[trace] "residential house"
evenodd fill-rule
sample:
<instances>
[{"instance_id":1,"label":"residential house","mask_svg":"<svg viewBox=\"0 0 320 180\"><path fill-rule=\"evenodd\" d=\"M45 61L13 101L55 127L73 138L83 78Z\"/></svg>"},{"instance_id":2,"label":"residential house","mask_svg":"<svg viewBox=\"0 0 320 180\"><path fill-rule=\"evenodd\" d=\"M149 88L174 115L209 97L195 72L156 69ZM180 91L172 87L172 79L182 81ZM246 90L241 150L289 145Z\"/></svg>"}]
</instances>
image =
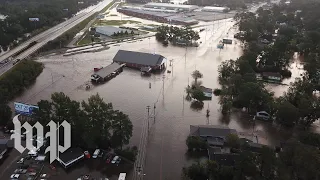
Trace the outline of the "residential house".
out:
<instances>
[{"instance_id":1,"label":"residential house","mask_svg":"<svg viewBox=\"0 0 320 180\"><path fill-rule=\"evenodd\" d=\"M224 144L228 135L233 134L237 134L237 132L235 129L231 129L225 126L215 125L190 125L190 135L193 136L198 136L206 140L210 146L214 146L223 147Z\"/></svg>"},{"instance_id":2,"label":"residential house","mask_svg":"<svg viewBox=\"0 0 320 180\"><path fill-rule=\"evenodd\" d=\"M227 152L220 148L214 147L210 147L208 148L208 152L209 160L211 160L216 162L220 165L225 166L234 166L239 157L239 154Z\"/></svg>"},{"instance_id":3,"label":"residential house","mask_svg":"<svg viewBox=\"0 0 320 180\"><path fill-rule=\"evenodd\" d=\"M266 81L270 81L281 82L282 78L281 74L280 73L272 72L263 72L262 75L263 79L268 80Z\"/></svg>"}]
</instances>

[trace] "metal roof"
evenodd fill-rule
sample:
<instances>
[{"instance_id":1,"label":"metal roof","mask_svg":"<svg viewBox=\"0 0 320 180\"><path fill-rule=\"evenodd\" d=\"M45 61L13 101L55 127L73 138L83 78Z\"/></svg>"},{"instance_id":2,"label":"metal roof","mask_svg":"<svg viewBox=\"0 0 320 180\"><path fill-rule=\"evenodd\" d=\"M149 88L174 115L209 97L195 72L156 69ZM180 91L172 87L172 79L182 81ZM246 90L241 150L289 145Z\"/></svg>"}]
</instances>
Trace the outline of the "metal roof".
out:
<instances>
[{"instance_id":1,"label":"metal roof","mask_svg":"<svg viewBox=\"0 0 320 180\"><path fill-rule=\"evenodd\" d=\"M98 75L100 77L104 78L113 72L117 70L121 67L121 65L117 63L113 63L101 69L93 74L94 75Z\"/></svg>"},{"instance_id":2,"label":"metal roof","mask_svg":"<svg viewBox=\"0 0 320 180\"><path fill-rule=\"evenodd\" d=\"M102 34L107 36L111 36L115 33L123 31L124 33L126 30L127 29L123 29L111 26L97 26L96 28L96 32L100 34Z\"/></svg>"},{"instance_id":3,"label":"metal roof","mask_svg":"<svg viewBox=\"0 0 320 180\"><path fill-rule=\"evenodd\" d=\"M224 7L220 7L210 6L206 6L202 8L202 10L215 11L223 11L228 9L230 8Z\"/></svg>"},{"instance_id":4,"label":"metal roof","mask_svg":"<svg viewBox=\"0 0 320 180\"><path fill-rule=\"evenodd\" d=\"M170 8L184 9L188 9L190 10L199 8L198 6L192 5L181 5L166 3L148 3L143 6L148 7L155 7Z\"/></svg>"},{"instance_id":5,"label":"metal roof","mask_svg":"<svg viewBox=\"0 0 320 180\"><path fill-rule=\"evenodd\" d=\"M230 129L229 127L216 125L199 125L193 126L195 125L190 125L190 134L196 136L205 136L218 137L225 138L230 134L237 134L237 131L234 129Z\"/></svg>"},{"instance_id":6,"label":"metal roof","mask_svg":"<svg viewBox=\"0 0 320 180\"><path fill-rule=\"evenodd\" d=\"M159 65L163 62L161 61L165 58L163 56L158 54L154 54L139 52L129 51L123 50L119 50L113 59L114 62L127 63L137 64L145 66L154 66Z\"/></svg>"}]
</instances>

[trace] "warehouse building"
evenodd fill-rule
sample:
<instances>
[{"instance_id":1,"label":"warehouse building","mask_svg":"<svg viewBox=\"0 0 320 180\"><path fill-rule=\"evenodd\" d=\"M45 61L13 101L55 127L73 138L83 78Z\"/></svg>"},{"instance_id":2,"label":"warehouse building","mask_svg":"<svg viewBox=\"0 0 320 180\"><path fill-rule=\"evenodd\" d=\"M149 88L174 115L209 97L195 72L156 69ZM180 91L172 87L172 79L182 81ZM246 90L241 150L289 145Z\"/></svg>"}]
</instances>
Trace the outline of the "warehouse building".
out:
<instances>
[{"instance_id":1,"label":"warehouse building","mask_svg":"<svg viewBox=\"0 0 320 180\"><path fill-rule=\"evenodd\" d=\"M134 8L124 7L122 8L118 8L117 11L126 15L150 20L155 21L162 23L165 23L179 25L193 25L198 24L198 21L194 19L188 17L184 17L175 13L167 13L161 12L145 11L140 9Z\"/></svg>"},{"instance_id":2,"label":"warehouse building","mask_svg":"<svg viewBox=\"0 0 320 180\"><path fill-rule=\"evenodd\" d=\"M207 12L220 12L218 13L228 12L230 9L227 7L218 7L210 6L206 6L202 8L202 11Z\"/></svg>"},{"instance_id":3,"label":"warehouse building","mask_svg":"<svg viewBox=\"0 0 320 180\"><path fill-rule=\"evenodd\" d=\"M194 5L182 5L166 3L148 3L143 6L147 8L162 9L174 10L185 11L192 11L196 9L199 9L199 7Z\"/></svg>"},{"instance_id":4,"label":"warehouse building","mask_svg":"<svg viewBox=\"0 0 320 180\"><path fill-rule=\"evenodd\" d=\"M115 34L113 33L121 33L121 32L123 33L128 30L120 28L119 28L111 26L98 26L96 27L95 28L95 32L98 34L106 36L111 36Z\"/></svg>"}]
</instances>

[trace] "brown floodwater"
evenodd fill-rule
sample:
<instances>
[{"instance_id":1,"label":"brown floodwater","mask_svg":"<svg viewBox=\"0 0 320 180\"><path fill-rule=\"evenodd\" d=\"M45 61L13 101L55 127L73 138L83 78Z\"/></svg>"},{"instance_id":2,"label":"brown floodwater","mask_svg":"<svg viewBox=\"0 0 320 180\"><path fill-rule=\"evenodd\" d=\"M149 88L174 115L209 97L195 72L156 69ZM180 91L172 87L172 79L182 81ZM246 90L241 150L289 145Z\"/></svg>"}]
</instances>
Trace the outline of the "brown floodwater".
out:
<instances>
[{"instance_id":1,"label":"brown floodwater","mask_svg":"<svg viewBox=\"0 0 320 180\"><path fill-rule=\"evenodd\" d=\"M39 58L38 61L43 62L45 66L43 73L38 77L34 85L27 90L19 97L14 100L31 104L35 104L42 99L49 99L52 93L62 91L73 99L80 101L85 100L90 96L98 93L105 101L113 103L114 108L120 110L129 115L134 127L130 145L139 145L143 122L147 115L146 106L156 104L156 116L155 121L151 120L151 130L148 138L145 174L145 179L176 179L180 178L182 167L187 165L193 160L185 155L187 149L185 141L189 133L189 125L224 125L235 129L242 135L249 137L257 136L260 143L271 145L276 145L279 141L290 137L291 131L283 130L269 123L257 121L254 127L250 121L252 118L240 112L235 112L227 117L221 115L218 96L209 101L205 101L203 109L195 110L190 107L191 103L185 100L185 88L192 80L191 73L196 69L203 73L202 81L204 86L214 89L220 87L217 79L219 65L225 60L238 58L242 52L239 42L228 45L220 52L216 47L220 39L227 37L232 38L235 31L233 27L234 23L231 19L227 19L213 25L207 26L207 30L200 33L202 44L196 48L186 48L170 46L166 47L156 41L154 37L131 43L123 43L118 46L112 46L109 50L93 53L80 54L66 57L55 55ZM126 68L122 73L106 83L98 86L93 86L88 92L84 88L84 84L89 81L94 67L106 66L111 63L114 56L119 49L138 51L161 54L169 60L173 59L173 66L166 67L173 73L154 74L150 77L142 77L139 71ZM289 86L268 86L277 95L282 94ZM206 109L210 109L210 117L206 118ZM293 75L297 76L300 72L293 70ZM163 75L165 75L163 84ZM151 88L148 87L151 82Z\"/></svg>"}]
</instances>

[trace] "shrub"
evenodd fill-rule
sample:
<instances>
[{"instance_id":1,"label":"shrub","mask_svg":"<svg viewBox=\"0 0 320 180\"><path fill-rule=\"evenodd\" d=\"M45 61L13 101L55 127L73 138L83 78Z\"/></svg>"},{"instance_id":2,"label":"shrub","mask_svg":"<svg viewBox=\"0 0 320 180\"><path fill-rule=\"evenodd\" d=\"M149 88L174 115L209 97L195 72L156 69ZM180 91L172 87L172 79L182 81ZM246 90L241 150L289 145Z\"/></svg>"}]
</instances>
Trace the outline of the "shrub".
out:
<instances>
[{"instance_id":1,"label":"shrub","mask_svg":"<svg viewBox=\"0 0 320 180\"><path fill-rule=\"evenodd\" d=\"M213 93L216 97L217 96L221 95L222 91L221 89L214 89Z\"/></svg>"}]
</instances>

